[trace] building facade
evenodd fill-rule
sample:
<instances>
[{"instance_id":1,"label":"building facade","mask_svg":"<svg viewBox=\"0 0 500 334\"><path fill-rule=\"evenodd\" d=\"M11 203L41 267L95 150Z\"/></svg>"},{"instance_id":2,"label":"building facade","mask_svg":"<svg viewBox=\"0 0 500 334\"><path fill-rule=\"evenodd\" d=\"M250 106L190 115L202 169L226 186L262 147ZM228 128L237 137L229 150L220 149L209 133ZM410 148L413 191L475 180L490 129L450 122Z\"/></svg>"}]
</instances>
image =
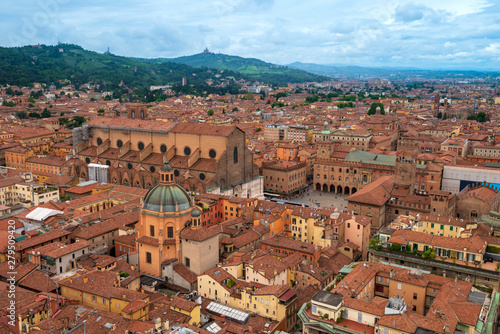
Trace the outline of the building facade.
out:
<instances>
[{"instance_id":1,"label":"building facade","mask_svg":"<svg viewBox=\"0 0 500 334\"><path fill-rule=\"evenodd\" d=\"M253 162L252 154L246 145L244 132L235 126L220 126L196 123L179 123L157 122L151 120L98 117L92 120L86 127L75 130L75 150L80 160L80 164L75 170L79 177L87 179L89 175L87 165L91 163L109 166L108 173L108 182L111 183L148 189L159 183L159 172L164 160L168 158L173 169L175 181L188 191L197 192L209 192L247 197L263 197L262 183L257 166Z\"/></svg>"}]
</instances>

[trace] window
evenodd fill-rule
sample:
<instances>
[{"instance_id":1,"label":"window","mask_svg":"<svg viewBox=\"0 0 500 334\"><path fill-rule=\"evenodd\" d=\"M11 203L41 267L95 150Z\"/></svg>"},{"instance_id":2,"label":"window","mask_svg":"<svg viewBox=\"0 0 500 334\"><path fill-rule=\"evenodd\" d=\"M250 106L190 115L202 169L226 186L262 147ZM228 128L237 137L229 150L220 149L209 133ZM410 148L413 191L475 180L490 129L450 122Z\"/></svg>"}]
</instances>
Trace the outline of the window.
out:
<instances>
[{"instance_id":1,"label":"window","mask_svg":"<svg viewBox=\"0 0 500 334\"><path fill-rule=\"evenodd\" d=\"M118 310L120 307L119 302L118 304L117 302L115 306Z\"/></svg>"},{"instance_id":2,"label":"window","mask_svg":"<svg viewBox=\"0 0 500 334\"><path fill-rule=\"evenodd\" d=\"M106 303L104 297L102 300L102 304L105 305Z\"/></svg>"},{"instance_id":3,"label":"window","mask_svg":"<svg viewBox=\"0 0 500 334\"><path fill-rule=\"evenodd\" d=\"M189 268L190 266L190 258L186 257L185 258L185 266Z\"/></svg>"},{"instance_id":4,"label":"window","mask_svg":"<svg viewBox=\"0 0 500 334\"><path fill-rule=\"evenodd\" d=\"M238 162L238 149L236 146L233 151L233 160L234 164L237 164Z\"/></svg>"},{"instance_id":5,"label":"window","mask_svg":"<svg viewBox=\"0 0 500 334\"><path fill-rule=\"evenodd\" d=\"M155 236L155 230L154 225L150 225L150 236L153 237Z\"/></svg>"},{"instance_id":6,"label":"window","mask_svg":"<svg viewBox=\"0 0 500 334\"><path fill-rule=\"evenodd\" d=\"M397 288L399 290L403 289L402 288L402 287L401 283L398 283Z\"/></svg>"},{"instance_id":7,"label":"window","mask_svg":"<svg viewBox=\"0 0 500 334\"><path fill-rule=\"evenodd\" d=\"M150 252L146 252L146 262L150 264L152 263L152 256Z\"/></svg>"},{"instance_id":8,"label":"window","mask_svg":"<svg viewBox=\"0 0 500 334\"><path fill-rule=\"evenodd\" d=\"M96 302L96 296L92 296L92 302Z\"/></svg>"},{"instance_id":9,"label":"window","mask_svg":"<svg viewBox=\"0 0 500 334\"><path fill-rule=\"evenodd\" d=\"M314 305L312 305L312 312L313 314L317 314L317 307Z\"/></svg>"},{"instance_id":10,"label":"window","mask_svg":"<svg viewBox=\"0 0 500 334\"><path fill-rule=\"evenodd\" d=\"M413 293L413 298L415 301L418 297L417 293Z\"/></svg>"},{"instance_id":11,"label":"window","mask_svg":"<svg viewBox=\"0 0 500 334\"><path fill-rule=\"evenodd\" d=\"M167 237L169 238L173 238L173 227L169 226L171 227L167 227Z\"/></svg>"}]
</instances>

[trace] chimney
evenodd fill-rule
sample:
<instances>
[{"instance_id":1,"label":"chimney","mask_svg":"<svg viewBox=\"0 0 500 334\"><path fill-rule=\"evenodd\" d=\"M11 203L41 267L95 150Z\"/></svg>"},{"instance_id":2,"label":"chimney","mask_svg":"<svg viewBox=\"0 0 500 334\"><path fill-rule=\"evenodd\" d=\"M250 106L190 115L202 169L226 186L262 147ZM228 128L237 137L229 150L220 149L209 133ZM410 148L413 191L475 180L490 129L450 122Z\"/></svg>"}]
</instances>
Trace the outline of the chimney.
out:
<instances>
[{"instance_id":1,"label":"chimney","mask_svg":"<svg viewBox=\"0 0 500 334\"><path fill-rule=\"evenodd\" d=\"M393 278L394 276L394 271L392 268L390 271L390 278Z\"/></svg>"}]
</instances>

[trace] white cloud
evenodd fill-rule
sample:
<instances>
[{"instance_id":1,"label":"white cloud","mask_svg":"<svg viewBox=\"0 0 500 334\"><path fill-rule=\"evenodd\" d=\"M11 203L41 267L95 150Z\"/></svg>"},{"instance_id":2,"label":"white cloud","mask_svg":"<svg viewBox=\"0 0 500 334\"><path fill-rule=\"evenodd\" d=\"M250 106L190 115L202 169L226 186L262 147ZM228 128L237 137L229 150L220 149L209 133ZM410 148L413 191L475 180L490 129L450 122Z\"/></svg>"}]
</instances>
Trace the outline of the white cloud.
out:
<instances>
[{"instance_id":1,"label":"white cloud","mask_svg":"<svg viewBox=\"0 0 500 334\"><path fill-rule=\"evenodd\" d=\"M109 46L113 53L129 56L152 57L173 57L201 52L207 46L213 51L258 58L280 64L302 61L321 63L338 63L358 65L433 67L465 66L477 60L486 66L494 67L500 51L500 4L481 0L394 0L390 2L379 0L359 0L354 4L350 2L315 0L307 2L296 0L193 0L188 3L168 0L114 1L88 0L84 2L71 2L67 0L44 0L44 2L58 1L60 5L49 12L50 20L44 22L35 20L36 14L42 18L44 10L36 5L28 7L15 0L3 0L4 8L10 9L0 14L0 45L7 46L38 43L55 44L59 38L63 42L79 44L86 48L102 52Z\"/></svg>"}]
</instances>

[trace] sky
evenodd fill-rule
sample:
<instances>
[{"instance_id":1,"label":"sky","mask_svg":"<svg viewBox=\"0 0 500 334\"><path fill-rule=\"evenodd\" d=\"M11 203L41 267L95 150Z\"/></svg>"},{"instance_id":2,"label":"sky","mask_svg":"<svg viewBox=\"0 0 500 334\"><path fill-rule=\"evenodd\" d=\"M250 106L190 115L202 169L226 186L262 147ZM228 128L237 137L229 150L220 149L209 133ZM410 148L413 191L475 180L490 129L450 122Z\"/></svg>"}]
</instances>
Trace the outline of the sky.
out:
<instances>
[{"instance_id":1,"label":"sky","mask_svg":"<svg viewBox=\"0 0 500 334\"><path fill-rule=\"evenodd\" d=\"M256 58L276 64L288 64L297 61L307 63L366 66L375 67L409 67L431 69L487 69L500 70L500 0L425 0L407 1L353 0L192 0L188 1L154 0L36 0L32 1L2 0L3 9L0 13L0 46L12 47L39 43L53 45L59 42L77 44L89 50L103 52L109 47L113 54L125 56L154 58L161 57L168 58L199 53L207 47L212 52Z\"/></svg>"}]
</instances>

